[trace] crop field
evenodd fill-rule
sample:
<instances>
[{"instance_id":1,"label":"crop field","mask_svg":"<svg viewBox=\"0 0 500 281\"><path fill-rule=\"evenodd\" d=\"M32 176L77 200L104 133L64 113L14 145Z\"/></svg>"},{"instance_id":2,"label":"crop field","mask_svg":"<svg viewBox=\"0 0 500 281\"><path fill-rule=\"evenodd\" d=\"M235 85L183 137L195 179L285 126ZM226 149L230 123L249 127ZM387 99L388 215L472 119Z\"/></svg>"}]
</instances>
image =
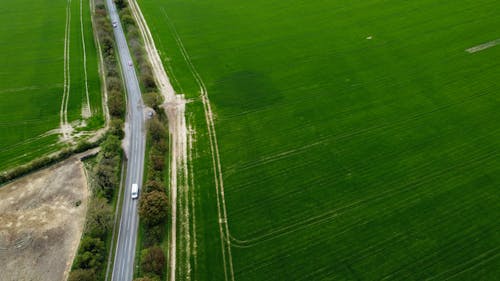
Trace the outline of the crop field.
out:
<instances>
[{"instance_id":1,"label":"crop field","mask_svg":"<svg viewBox=\"0 0 500 281\"><path fill-rule=\"evenodd\" d=\"M500 7L497 0L387 1L371 0L295 1L262 0L248 1L138 0L174 87L189 99L186 118L191 129L190 186L179 191L177 280L228 280L494 280L500 276L500 156L500 31ZM207 92L216 126L207 125L207 108L201 95Z\"/></svg>"},{"instance_id":2,"label":"crop field","mask_svg":"<svg viewBox=\"0 0 500 281\"><path fill-rule=\"evenodd\" d=\"M103 117L96 49L94 43L88 0L50 0L34 1L3 1L0 21L0 35L3 39L0 49L0 60L2 64L0 75L0 172L59 149L65 144L58 141L62 135L69 136L73 127L73 134L84 134L103 125Z\"/></svg>"}]
</instances>

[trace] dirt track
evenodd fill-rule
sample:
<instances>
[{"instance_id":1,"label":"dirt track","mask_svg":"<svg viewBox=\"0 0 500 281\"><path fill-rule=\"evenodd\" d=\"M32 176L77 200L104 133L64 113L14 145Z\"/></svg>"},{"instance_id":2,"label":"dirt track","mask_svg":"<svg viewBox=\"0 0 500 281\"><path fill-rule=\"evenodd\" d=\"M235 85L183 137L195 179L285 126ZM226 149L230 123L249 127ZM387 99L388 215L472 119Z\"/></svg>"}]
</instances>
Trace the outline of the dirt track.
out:
<instances>
[{"instance_id":1,"label":"dirt track","mask_svg":"<svg viewBox=\"0 0 500 281\"><path fill-rule=\"evenodd\" d=\"M27 176L0 188L0 281L47 280L55 281L65 280L76 252L83 228L87 203L88 192L82 163L75 156L59 164ZM79 207L76 202L80 202Z\"/></svg>"},{"instance_id":2,"label":"dirt track","mask_svg":"<svg viewBox=\"0 0 500 281\"><path fill-rule=\"evenodd\" d=\"M171 159L170 172L170 199L171 207L170 211L171 217L170 239L169 248L169 275L168 280L176 281L177 247L177 191L183 186L188 188L187 139L187 128L185 114L185 107L186 101L183 95L175 93L165 70L157 49L156 49L153 38L142 13L136 1L129 1L131 10L137 22L145 44L145 48L152 66L154 76L161 93L165 100L164 109L168 118L168 126L170 135L171 145L170 155ZM184 177L177 177L182 174Z\"/></svg>"}]
</instances>

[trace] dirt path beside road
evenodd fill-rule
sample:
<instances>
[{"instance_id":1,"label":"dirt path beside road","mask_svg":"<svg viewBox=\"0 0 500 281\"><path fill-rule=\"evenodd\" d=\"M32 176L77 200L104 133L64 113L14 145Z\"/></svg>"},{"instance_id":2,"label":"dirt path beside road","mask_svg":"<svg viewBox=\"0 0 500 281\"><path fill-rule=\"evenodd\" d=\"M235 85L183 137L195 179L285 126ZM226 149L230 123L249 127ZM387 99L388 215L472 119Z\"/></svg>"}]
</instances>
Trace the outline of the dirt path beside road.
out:
<instances>
[{"instance_id":1,"label":"dirt path beside road","mask_svg":"<svg viewBox=\"0 0 500 281\"><path fill-rule=\"evenodd\" d=\"M152 67L154 76L160 91L165 100L164 109L168 118L168 125L171 143L170 158L171 163L170 166L170 217L171 221L169 251L169 272L168 280L172 281L176 281L177 261L177 193L181 188L189 189L188 168L188 154L187 137L188 133L185 115L185 106L187 102L182 94L176 94L172 86L165 70L152 36L145 19L136 1L129 1L131 10L136 20L144 41L144 46L150 60ZM185 237L186 243L190 243L189 237ZM190 276L185 277L189 280ZM188 272L190 275L190 268Z\"/></svg>"}]
</instances>

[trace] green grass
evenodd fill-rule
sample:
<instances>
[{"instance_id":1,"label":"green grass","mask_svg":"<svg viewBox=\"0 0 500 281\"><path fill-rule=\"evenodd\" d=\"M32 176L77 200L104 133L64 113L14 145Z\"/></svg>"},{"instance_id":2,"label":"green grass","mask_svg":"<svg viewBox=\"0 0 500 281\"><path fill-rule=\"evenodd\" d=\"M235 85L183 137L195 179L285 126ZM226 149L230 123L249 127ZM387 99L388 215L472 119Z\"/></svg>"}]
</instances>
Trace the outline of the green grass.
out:
<instances>
[{"instance_id":1,"label":"green grass","mask_svg":"<svg viewBox=\"0 0 500 281\"><path fill-rule=\"evenodd\" d=\"M331 1L215 1L139 0L142 8L175 88L194 100L187 106L189 123L197 130L193 164L196 198L196 256L192 253L193 278L197 280L225 280L210 149L198 87L176 43L173 26L207 87L215 114L230 232L233 239L231 249L235 280L422 280L427 278L459 280L493 280L500 275L500 228L499 224L500 144L499 85L500 45L471 55L465 49L500 38L498 1L487 0L469 1L381 1L377 0ZM179 260L179 277L185 272L186 261Z\"/></svg>"},{"instance_id":2,"label":"green grass","mask_svg":"<svg viewBox=\"0 0 500 281\"><path fill-rule=\"evenodd\" d=\"M0 171L12 168L16 165L25 163L47 153L59 150L63 146L57 143L58 135L48 132L59 127L59 114L63 92L64 74L64 45L67 1L30 1L22 0L20 1L8 1L2 5L2 15L0 19L0 36L4 39L0 48L0 59L2 63L2 70L0 74ZM82 103L86 102L83 56L82 37L80 25L80 0L71 0L70 51L70 74L71 78L68 108L68 122L80 121ZM95 129L103 125L100 89L97 62L97 55L93 39L88 1L83 0L82 7L83 26L87 59L86 64L90 106L94 115L89 121L88 129Z\"/></svg>"}]
</instances>

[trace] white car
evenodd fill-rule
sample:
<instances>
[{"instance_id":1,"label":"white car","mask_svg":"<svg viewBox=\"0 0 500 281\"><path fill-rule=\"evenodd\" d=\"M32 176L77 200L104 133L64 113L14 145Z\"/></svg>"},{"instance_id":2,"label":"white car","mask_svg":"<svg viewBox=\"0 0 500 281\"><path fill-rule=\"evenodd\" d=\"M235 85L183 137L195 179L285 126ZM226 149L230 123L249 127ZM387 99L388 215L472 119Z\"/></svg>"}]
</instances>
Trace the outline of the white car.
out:
<instances>
[{"instance_id":1,"label":"white car","mask_svg":"<svg viewBox=\"0 0 500 281\"><path fill-rule=\"evenodd\" d=\"M139 185L135 183L133 184L132 185L131 198L133 199L137 199L139 194L138 186Z\"/></svg>"},{"instance_id":2,"label":"white car","mask_svg":"<svg viewBox=\"0 0 500 281\"><path fill-rule=\"evenodd\" d=\"M133 65L131 60L130 62L129 60L128 65L131 66Z\"/></svg>"},{"instance_id":3,"label":"white car","mask_svg":"<svg viewBox=\"0 0 500 281\"><path fill-rule=\"evenodd\" d=\"M112 24L115 29L118 25L116 21L115 20Z\"/></svg>"}]
</instances>

